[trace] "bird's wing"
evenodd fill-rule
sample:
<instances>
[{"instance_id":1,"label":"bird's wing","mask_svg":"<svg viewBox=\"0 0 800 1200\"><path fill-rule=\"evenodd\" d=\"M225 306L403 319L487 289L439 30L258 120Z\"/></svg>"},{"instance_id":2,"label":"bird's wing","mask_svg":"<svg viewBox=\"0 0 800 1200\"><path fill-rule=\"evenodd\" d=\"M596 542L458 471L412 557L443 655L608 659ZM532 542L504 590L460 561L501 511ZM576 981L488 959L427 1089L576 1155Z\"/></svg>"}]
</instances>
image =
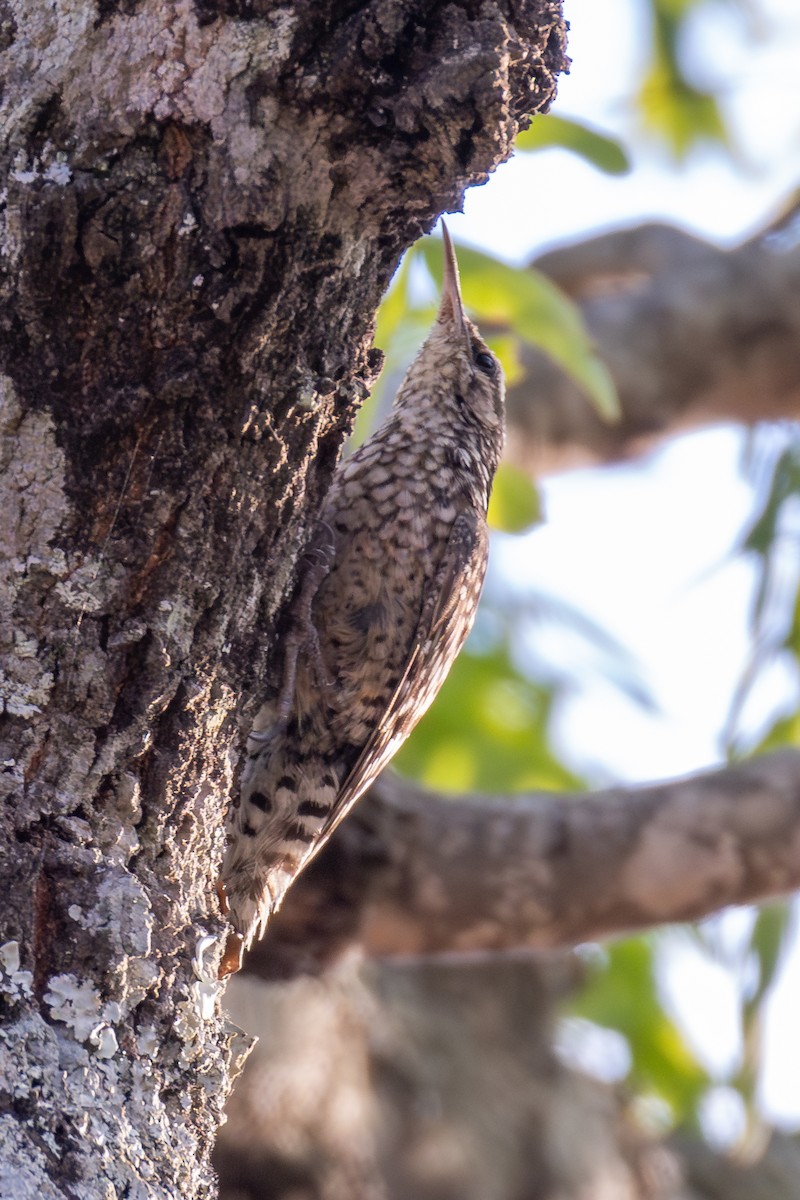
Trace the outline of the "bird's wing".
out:
<instances>
[{"instance_id":1,"label":"bird's wing","mask_svg":"<svg viewBox=\"0 0 800 1200\"><path fill-rule=\"evenodd\" d=\"M314 854L321 848L358 799L371 784L412 730L421 714L436 694L471 627L486 570L488 541L485 524L473 513L462 513L456 519L435 576L422 602L419 617L396 688L388 704L344 781Z\"/></svg>"}]
</instances>

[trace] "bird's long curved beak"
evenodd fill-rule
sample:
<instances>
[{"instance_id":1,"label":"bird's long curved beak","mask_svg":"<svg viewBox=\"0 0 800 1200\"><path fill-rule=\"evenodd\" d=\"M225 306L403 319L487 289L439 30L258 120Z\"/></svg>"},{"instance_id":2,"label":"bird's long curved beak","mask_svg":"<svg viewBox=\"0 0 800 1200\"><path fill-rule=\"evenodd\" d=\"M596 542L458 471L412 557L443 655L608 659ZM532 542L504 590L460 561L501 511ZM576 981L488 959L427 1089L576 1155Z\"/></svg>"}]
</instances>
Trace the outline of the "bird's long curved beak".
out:
<instances>
[{"instance_id":1,"label":"bird's long curved beak","mask_svg":"<svg viewBox=\"0 0 800 1200\"><path fill-rule=\"evenodd\" d=\"M453 325L462 333L466 343L470 342L460 287L459 269L453 245L444 222L442 222L442 229L444 249L444 276L442 296L438 317L439 322Z\"/></svg>"}]
</instances>

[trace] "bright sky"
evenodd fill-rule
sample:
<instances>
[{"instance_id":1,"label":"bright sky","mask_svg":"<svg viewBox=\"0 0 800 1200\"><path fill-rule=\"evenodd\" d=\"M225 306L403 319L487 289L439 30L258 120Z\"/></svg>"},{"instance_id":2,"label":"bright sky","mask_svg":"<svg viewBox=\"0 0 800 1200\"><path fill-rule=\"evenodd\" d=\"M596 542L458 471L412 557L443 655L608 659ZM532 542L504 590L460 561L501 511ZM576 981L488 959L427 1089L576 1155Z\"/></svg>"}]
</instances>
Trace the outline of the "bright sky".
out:
<instances>
[{"instance_id":1,"label":"bright sky","mask_svg":"<svg viewBox=\"0 0 800 1200\"><path fill-rule=\"evenodd\" d=\"M601 627L630 650L643 683L656 702L656 711L645 709L603 676L591 646L554 621L539 634L539 654L556 665L571 666L586 680L583 690L562 709L556 730L561 749L596 781L655 779L687 772L720 762L719 738L736 685L747 663L750 644L747 622L754 573L747 561L733 550L753 503L752 491L737 469L742 435L731 427L683 437L636 464L609 470L583 470L552 478L544 483L548 524L521 542L507 537L496 545L493 566L520 586L551 590L579 609L587 610Z\"/></svg>"},{"instance_id":2,"label":"bright sky","mask_svg":"<svg viewBox=\"0 0 800 1200\"><path fill-rule=\"evenodd\" d=\"M545 658L576 663L587 685L560 713L557 735L568 756L594 779L645 780L684 773L720 762L719 738L733 690L751 650L747 621L753 586L753 571L735 550L755 496L741 469L743 435L732 426L679 438L641 462L621 468L580 471L544 482L548 525L521 542L497 544L494 568L576 604L632 651L659 711L645 712L602 678L565 632L546 626L538 647ZM500 168L487 186L469 191L464 215L447 218L452 235L517 262L558 241L645 219L665 219L718 242L733 243L764 224L800 181L800 7L796 0L759 0L751 5L711 3L697 21L694 64L697 82L722 82L725 110L740 145L736 165L716 152L696 153L680 171L654 149L641 150L628 98L648 37L637 0L566 0L573 73L561 83L556 111L582 119L621 138L633 152L634 170L628 177L608 178L562 150L517 158ZM671 941L664 991L709 1066L723 1079L739 1049L735 980L678 938ZM800 1033L796 1016L800 981L800 949L796 946L769 1004L761 1095L765 1113L785 1123L800 1123ZM796 691L796 679L776 667L754 698L747 716L758 723ZM725 1088L715 1098L717 1128L737 1125Z\"/></svg>"}]
</instances>

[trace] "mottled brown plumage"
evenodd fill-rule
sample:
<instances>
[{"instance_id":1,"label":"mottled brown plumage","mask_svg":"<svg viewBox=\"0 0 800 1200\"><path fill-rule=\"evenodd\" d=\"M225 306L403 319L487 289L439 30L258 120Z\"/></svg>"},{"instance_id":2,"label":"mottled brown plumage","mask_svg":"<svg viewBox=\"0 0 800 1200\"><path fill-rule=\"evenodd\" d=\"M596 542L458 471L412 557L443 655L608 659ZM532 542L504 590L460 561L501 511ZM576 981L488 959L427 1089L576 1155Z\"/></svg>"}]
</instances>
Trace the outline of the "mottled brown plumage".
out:
<instances>
[{"instance_id":1,"label":"mottled brown plumage","mask_svg":"<svg viewBox=\"0 0 800 1200\"><path fill-rule=\"evenodd\" d=\"M303 564L292 631L287 639L283 686L262 710L250 738L239 806L232 813L230 842L222 868L222 883L237 944L249 945L280 904L289 885L395 753L435 697L473 623L487 563L486 508L502 445L504 392L501 368L462 309L455 255L445 229L445 281L438 319L404 380L388 421L337 470ZM228 947L226 970L235 964L236 946Z\"/></svg>"}]
</instances>

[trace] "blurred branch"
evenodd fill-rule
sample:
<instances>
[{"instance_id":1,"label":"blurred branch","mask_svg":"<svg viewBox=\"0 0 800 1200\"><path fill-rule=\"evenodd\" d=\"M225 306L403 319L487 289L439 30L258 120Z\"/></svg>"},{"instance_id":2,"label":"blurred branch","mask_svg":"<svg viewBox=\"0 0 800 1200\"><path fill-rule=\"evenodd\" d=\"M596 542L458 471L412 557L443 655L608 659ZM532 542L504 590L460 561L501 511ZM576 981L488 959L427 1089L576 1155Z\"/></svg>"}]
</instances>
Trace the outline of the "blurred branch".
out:
<instances>
[{"instance_id":1,"label":"blurred branch","mask_svg":"<svg viewBox=\"0 0 800 1200\"><path fill-rule=\"evenodd\" d=\"M618 388L623 418L615 425L604 424L579 390L546 356L526 347L521 354L527 377L509 391L510 452L525 469L553 469L589 459L609 461L631 457L650 441L677 430L718 420L732 420L751 424L763 419L800 418L800 257L796 202L776 223L736 249L725 251L672 227L650 224L607 234L543 255L534 264L576 301Z\"/></svg>"},{"instance_id":2,"label":"blurred branch","mask_svg":"<svg viewBox=\"0 0 800 1200\"><path fill-rule=\"evenodd\" d=\"M728 905L753 902L800 887L800 751L782 751L735 766L655 786L610 789L580 796L537 794L512 798L478 797L457 800L428 793L386 774L295 886L260 947L253 952L245 968L263 975L298 973L356 943L372 956L466 954L561 947L666 922L696 919Z\"/></svg>"}]
</instances>

